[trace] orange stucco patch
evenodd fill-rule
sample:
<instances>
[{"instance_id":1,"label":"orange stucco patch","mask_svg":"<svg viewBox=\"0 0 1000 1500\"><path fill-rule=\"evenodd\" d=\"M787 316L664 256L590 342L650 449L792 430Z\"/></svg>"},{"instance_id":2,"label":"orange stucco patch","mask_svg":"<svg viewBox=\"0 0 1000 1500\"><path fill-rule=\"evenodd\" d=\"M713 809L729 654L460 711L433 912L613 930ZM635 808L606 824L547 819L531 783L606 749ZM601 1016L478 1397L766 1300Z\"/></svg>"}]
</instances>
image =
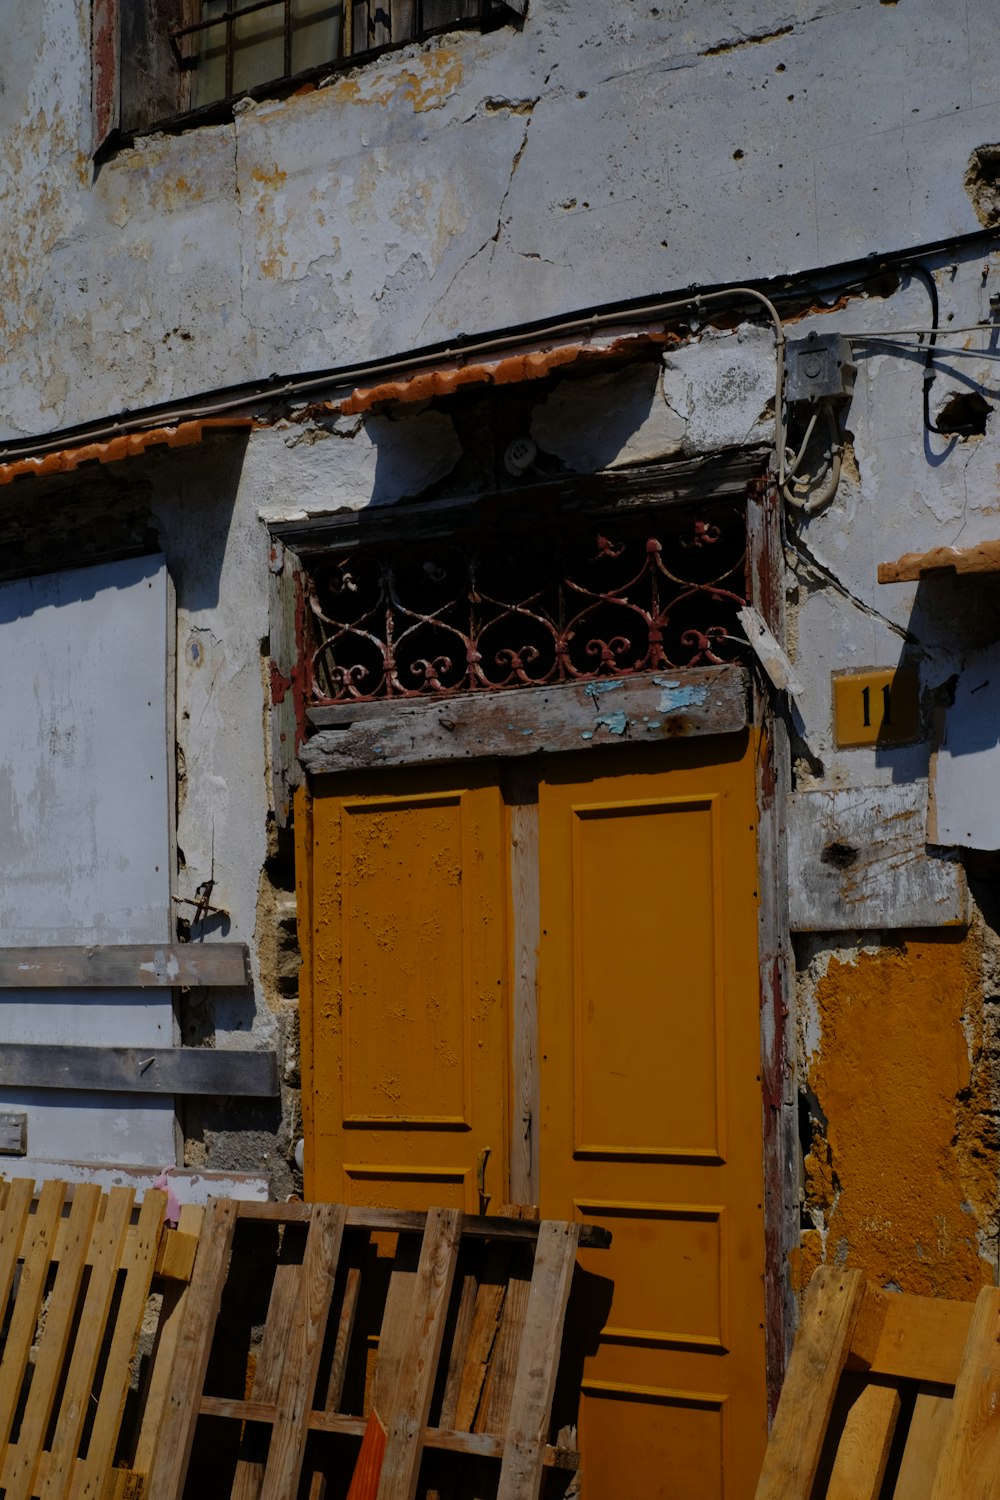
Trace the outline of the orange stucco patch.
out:
<instances>
[{"instance_id":1,"label":"orange stucco patch","mask_svg":"<svg viewBox=\"0 0 1000 1500\"><path fill-rule=\"evenodd\" d=\"M995 1165L986 1164L981 1146L982 1090L988 1090L986 1070L979 1062L980 1040L974 1025L968 1040L962 1018L979 1013L978 964L969 939L936 933L845 962L833 959L816 989L822 1041L810 1067L809 1082L828 1125L815 1129L812 1150L806 1160L806 1204L827 1226L825 1259L862 1267L880 1284L891 1282L910 1292L968 1298L993 1277L993 1266L980 1257L977 1233L995 1212ZM802 1259L811 1262L817 1249L809 1236Z\"/></svg>"}]
</instances>

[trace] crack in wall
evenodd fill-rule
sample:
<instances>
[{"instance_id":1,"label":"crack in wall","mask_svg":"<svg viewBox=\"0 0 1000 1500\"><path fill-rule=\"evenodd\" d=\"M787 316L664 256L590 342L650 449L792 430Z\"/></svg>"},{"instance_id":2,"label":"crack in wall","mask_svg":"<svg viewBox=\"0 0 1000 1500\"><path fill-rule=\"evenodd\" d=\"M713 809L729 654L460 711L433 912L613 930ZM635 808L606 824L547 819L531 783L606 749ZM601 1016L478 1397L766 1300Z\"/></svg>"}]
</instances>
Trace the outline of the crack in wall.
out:
<instances>
[{"instance_id":1,"label":"crack in wall","mask_svg":"<svg viewBox=\"0 0 1000 1500\"><path fill-rule=\"evenodd\" d=\"M829 567L818 559L808 546L800 533L790 533L797 561L804 564L804 568L794 567L795 574L809 584L820 582L832 588L861 612L876 620L909 645L916 647L920 658L926 659L928 654L916 636L855 594Z\"/></svg>"}]
</instances>

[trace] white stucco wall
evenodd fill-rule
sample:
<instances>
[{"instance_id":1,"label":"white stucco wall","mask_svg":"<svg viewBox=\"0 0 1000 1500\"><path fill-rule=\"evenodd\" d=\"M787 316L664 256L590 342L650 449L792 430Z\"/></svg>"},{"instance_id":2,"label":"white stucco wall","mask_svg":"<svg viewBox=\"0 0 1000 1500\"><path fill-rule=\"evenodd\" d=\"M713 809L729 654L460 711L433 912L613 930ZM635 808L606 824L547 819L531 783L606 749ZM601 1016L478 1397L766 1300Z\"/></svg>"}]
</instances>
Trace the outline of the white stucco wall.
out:
<instances>
[{"instance_id":1,"label":"white stucco wall","mask_svg":"<svg viewBox=\"0 0 1000 1500\"><path fill-rule=\"evenodd\" d=\"M980 225L962 183L970 150L999 136L1000 42L989 0L918 0L860 8L846 0L607 6L604 0L532 0L523 29L449 35L361 67L302 97L240 106L233 122L143 139L94 170L91 158L89 7L85 0L1 1L4 47L0 67L0 249L6 273L0 316L0 434L29 434L244 380L325 367L616 300L823 265L976 230Z\"/></svg>"}]
</instances>

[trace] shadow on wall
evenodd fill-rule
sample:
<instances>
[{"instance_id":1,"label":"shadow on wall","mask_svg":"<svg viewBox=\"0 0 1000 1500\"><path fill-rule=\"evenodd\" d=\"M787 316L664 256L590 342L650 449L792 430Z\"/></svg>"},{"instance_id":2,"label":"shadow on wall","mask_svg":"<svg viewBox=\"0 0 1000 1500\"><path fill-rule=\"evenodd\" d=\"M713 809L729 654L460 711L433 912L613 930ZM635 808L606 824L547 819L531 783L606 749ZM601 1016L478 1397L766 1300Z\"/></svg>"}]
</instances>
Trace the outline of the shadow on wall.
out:
<instances>
[{"instance_id":1,"label":"shadow on wall","mask_svg":"<svg viewBox=\"0 0 1000 1500\"><path fill-rule=\"evenodd\" d=\"M241 433L207 440L193 449L168 451L168 456L160 459L152 475L153 491L151 507L175 589L178 609L190 613L211 610L220 603L220 579L232 528L248 445L248 434ZM262 583L251 568L253 559L247 558L247 588L258 592Z\"/></svg>"}]
</instances>

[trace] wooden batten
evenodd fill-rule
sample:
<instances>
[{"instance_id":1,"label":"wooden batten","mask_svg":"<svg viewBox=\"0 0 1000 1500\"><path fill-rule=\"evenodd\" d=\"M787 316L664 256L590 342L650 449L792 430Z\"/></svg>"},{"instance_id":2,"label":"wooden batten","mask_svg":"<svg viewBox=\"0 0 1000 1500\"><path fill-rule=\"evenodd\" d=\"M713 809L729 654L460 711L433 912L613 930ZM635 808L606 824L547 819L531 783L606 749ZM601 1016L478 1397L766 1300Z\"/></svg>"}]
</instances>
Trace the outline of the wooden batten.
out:
<instances>
[{"instance_id":1,"label":"wooden batten","mask_svg":"<svg viewBox=\"0 0 1000 1500\"><path fill-rule=\"evenodd\" d=\"M107 944L31 947L0 947L0 988L98 988L247 987L251 982L248 947L245 943L218 943L148 944Z\"/></svg>"},{"instance_id":2,"label":"wooden batten","mask_svg":"<svg viewBox=\"0 0 1000 1500\"><path fill-rule=\"evenodd\" d=\"M302 750L300 758L305 769L313 774L391 765L422 765L444 760L520 756L615 747L625 742L657 743L697 735L737 733L747 726L747 676L739 666L725 665L705 668L666 669L652 674L524 689L515 692L470 694L430 699L401 699L313 708L307 716L319 730Z\"/></svg>"},{"instance_id":3,"label":"wooden batten","mask_svg":"<svg viewBox=\"0 0 1000 1500\"><path fill-rule=\"evenodd\" d=\"M0 1088L62 1089L157 1094L276 1097L278 1093L277 1063L274 1052L225 1050L216 1048L139 1048L5 1043L0 1052Z\"/></svg>"}]
</instances>

